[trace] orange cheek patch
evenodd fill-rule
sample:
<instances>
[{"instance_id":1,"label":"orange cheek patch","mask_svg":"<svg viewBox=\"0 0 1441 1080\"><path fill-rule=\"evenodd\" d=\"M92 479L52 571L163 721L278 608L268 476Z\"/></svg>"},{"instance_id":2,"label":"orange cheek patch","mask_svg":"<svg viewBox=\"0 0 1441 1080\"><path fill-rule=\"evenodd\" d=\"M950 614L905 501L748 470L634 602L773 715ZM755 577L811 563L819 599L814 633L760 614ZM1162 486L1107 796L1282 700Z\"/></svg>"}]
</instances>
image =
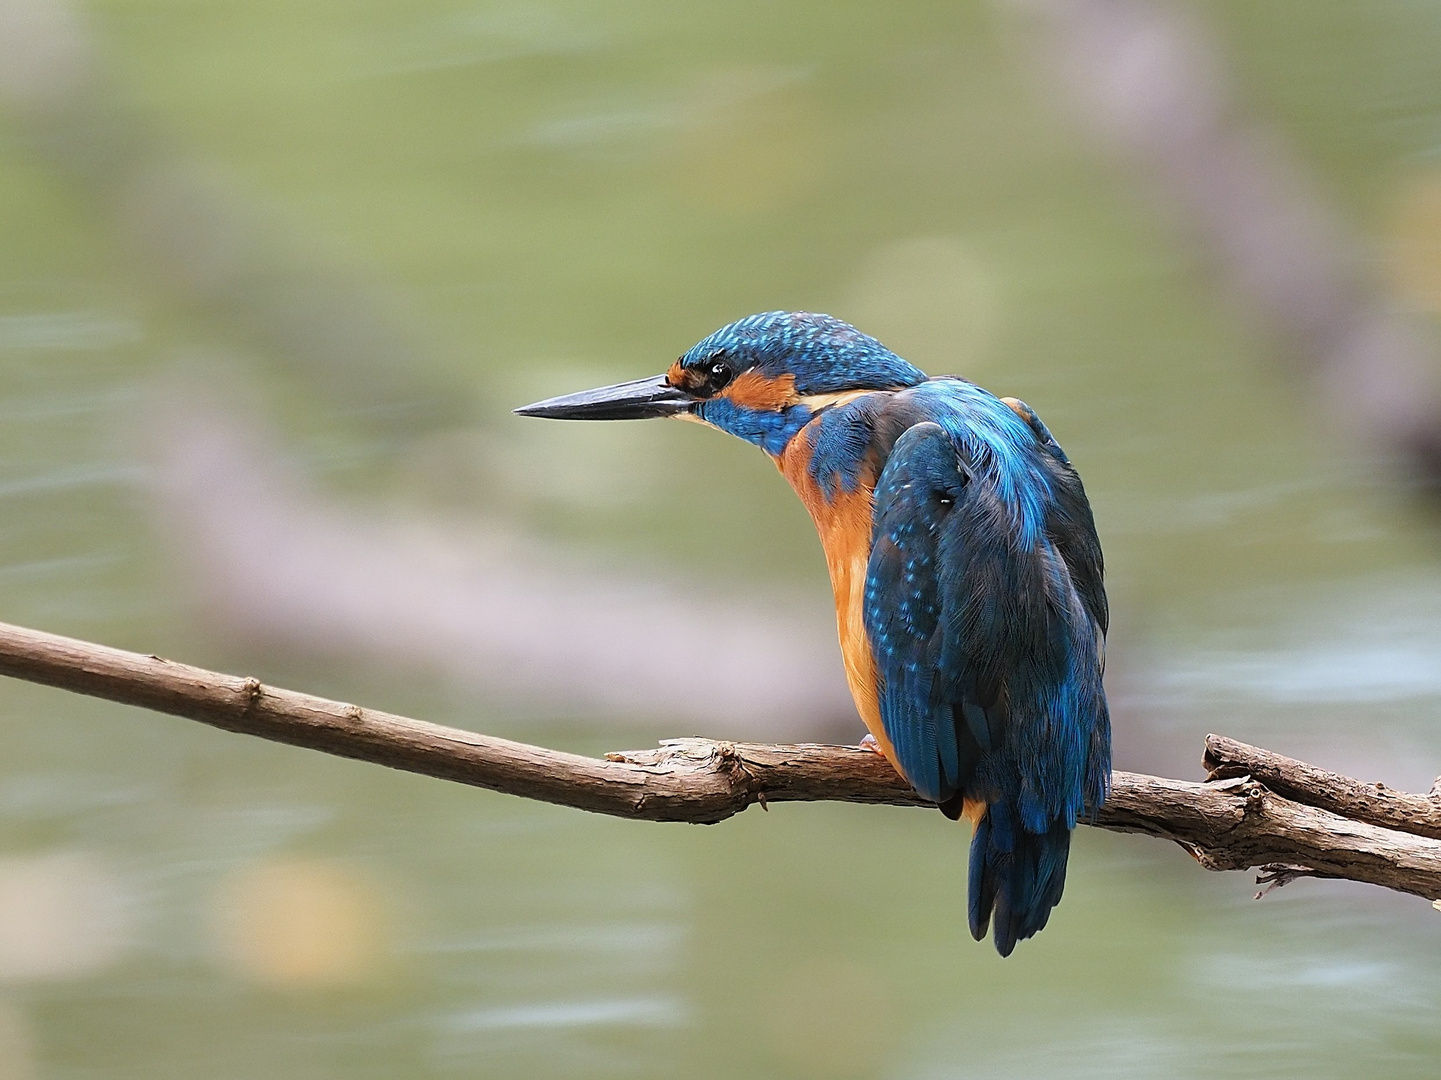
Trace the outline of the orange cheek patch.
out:
<instances>
[{"instance_id":1,"label":"orange cheek patch","mask_svg":"<svg viewBox=\"0 0 1441 1080\"><path fill-rule=\"evenodd\" d=\"M719 395L731 399L739 405L753 409L778 411L799 402L794 375L784 374L776 378L768 378L755 371L748 371L735 378Z\"/></svg>"},{"instance_id":2,"label":"orange cheek patch","mask_svg":"<svg viewBox=\"0 0 1441 1080\"><path fill-rule=\"evenodd\" d=\"M666 382L672 387L695 393L701 388L705 378L702 373L694 369L685 369L679 361L675 361L667 371Z\"/></svg>"}]
</instances>

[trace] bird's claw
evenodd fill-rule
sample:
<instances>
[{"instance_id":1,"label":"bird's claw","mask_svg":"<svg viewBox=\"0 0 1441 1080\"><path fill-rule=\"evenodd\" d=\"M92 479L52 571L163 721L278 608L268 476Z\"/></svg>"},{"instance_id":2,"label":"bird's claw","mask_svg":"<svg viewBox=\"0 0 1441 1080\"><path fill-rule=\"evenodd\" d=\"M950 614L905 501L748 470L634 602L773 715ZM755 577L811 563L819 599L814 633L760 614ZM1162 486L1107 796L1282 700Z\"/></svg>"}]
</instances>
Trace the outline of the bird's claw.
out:
<instances>
[{"instance_id":1,"label":"bird's claw","mask_svg":"<svg viewBox=\"0 0 1441 1080\"><path fill-rule=\"evenodd\" d=\"M883 753L879 743L873 734L867 733L860 741L858 745L859 749L879 754Z\"/></svg>"}]
</instances>

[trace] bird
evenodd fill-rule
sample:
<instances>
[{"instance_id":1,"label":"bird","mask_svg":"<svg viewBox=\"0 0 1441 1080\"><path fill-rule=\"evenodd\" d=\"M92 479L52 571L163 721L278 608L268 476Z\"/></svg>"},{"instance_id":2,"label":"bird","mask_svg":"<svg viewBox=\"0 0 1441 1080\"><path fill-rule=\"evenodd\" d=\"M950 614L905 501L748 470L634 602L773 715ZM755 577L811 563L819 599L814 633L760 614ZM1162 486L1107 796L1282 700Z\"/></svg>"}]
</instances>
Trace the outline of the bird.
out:
<instances>
[{"instance_id":1,"label":"bird","mask_svg":"<svg viewBox=\"0 0 1441 1080\"><path fill-rule=\"evenodd\" d=\"M1102 552L1088 499L1077 471L1035 411L1017 398L998 397L961 376L930 377L875 339L834 316L777 310L741 318L701 339L660 375L540 401L514 411L525 416L577 420L677 418L706 424L756 445L772 459L814 520L829 570L847 682L868 735L862 744L881 753L916 791L954 821L966 816L973 828L968 865L968 924L977 942L994 923L993 944L1002 957L1043 928L1062 895L1073 827L1097 812L1110 791L1111 728L1103 678L1108 613Z\"/></svg>"}]
</instances>

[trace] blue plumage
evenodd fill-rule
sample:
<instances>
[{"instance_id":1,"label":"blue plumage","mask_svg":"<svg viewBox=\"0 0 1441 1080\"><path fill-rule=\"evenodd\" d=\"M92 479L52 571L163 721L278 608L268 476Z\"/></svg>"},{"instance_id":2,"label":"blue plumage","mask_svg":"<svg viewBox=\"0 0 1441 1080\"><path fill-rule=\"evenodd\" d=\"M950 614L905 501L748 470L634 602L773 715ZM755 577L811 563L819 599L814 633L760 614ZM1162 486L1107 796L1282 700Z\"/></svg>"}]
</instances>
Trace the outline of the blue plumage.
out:
<instances>
[{"instance_id":1,"label":"blue plumage","mask_svg":"<svg viewBox=\"0 0 1441 1080\"><path fill-rule=\"evenodd\" d=\"M1092 529L1074 527L1082 493L1073 473L1013 408L967 384L938 380L896 395L891 408L917 420L896 441L877 483L864 615L880 678L880 713L902 770L919 791L955 815L965 798L989 804L972 841L969 912L972 933L982 937L995 906L995 944L1003 956L1042 927L1061 893L1072 827L1104 800L1109 769L1109 723L1100 676L1105 610L1089 611L1068 564L1099 583L1100 560Z\"/></svg>"},{"instance_id":2,"label":"blue plumage","mask_svg":"<svg viewBox=\"0 0 1441 1080\"><path fill-rule=\"evenodd\" d=\"M563 418L613 419L688 414L756 444L773 457L806 504L820 531L834 585L847 672L859 711L887 756L915 788L954 819L964 813L975 822L969 865L968 921L978 940L993 923L995 946L1004 955L1043 927L1062 895L1072 827L1104 802L1110 783L1110 725L1102 678L1107 609L1100 547L1081 480L1048 429L1028 406L955 378L930 378L875 340L831 316L773 311L734 322L697 343L663 376L544 402L521 411Z\"/></svg>"},{"instance_id":3,"label":"blue plumage","mask_svg":"<svg viewBox=\"0 0 1441 1080\"><path fill-rule=\"evenodd\" d=\"M740 357L746 369L755 369L769 377L794 376L799 395L816 395L857 388L909 386L922 382L928 377L872 337L829 315L775 311L748 316L721 328L697 343L679 360L682 367L703 367L719 357ZM842 365L835 362L840 355L846 358Z\"/></svg>"},{"instance_id":4,"label":"blue plumage","mask_svg":"<svg viewBox=\"0 0 1441 1080\"><path fill-rule=\"evenodd\" d=\"M857 400L821 411L810 439L811 454L808 468L811 477L832 502L839 493L856 491L861 482L861 472L872 441L872 423L887 401L886 394L868 394Z\"/></svg>"},{"instance_id":5,"label":"blue plumage","mask_svg":"<svg viewBox=\"0 0 1441 1080\"><path fill-rule=\"evenodd\" d=\"M748 408L728 398L719 397L697 403L695 415L709 424L754 444L773 456L778 456L795 436L812 418L812 412L807 406L799 404L782 411L763 410Z\"/></svg>"}]
</instances>

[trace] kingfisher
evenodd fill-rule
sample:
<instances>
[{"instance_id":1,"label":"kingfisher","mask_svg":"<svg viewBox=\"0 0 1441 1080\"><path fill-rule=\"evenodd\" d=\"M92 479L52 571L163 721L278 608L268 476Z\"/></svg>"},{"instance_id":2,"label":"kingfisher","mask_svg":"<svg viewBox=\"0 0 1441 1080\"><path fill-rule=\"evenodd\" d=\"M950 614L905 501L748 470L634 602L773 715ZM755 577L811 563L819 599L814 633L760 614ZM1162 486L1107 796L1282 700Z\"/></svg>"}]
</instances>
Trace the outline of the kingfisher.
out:
<instances>
[{"instance_id":1,"label":"kingfisher","mask_svg":"<svg viewBox=\"0 0 1441 1080\"><path fill-rule=\"evenodd\" d=\"M1101 550L1086 493L1073 465L1036 413L1020 399L998 397L960 376L930 377L876 340L833 316L804 312L770 312L743 317L700 340L661 375L545 400L516 410L521 415L574 420L617 420L668 417L701 422L753 443L770 457L801 499L818 531L831 578L845 672L867 739L914 788L953 820L966 816L973 826L968 872L968 927L978 942L994 922L994 946L1003 957L1043 928L1062 894L1073 827L1101 806L1110 788L1110 721L1102 680L1108 615Z\"/></svg>"}]
</instances>

